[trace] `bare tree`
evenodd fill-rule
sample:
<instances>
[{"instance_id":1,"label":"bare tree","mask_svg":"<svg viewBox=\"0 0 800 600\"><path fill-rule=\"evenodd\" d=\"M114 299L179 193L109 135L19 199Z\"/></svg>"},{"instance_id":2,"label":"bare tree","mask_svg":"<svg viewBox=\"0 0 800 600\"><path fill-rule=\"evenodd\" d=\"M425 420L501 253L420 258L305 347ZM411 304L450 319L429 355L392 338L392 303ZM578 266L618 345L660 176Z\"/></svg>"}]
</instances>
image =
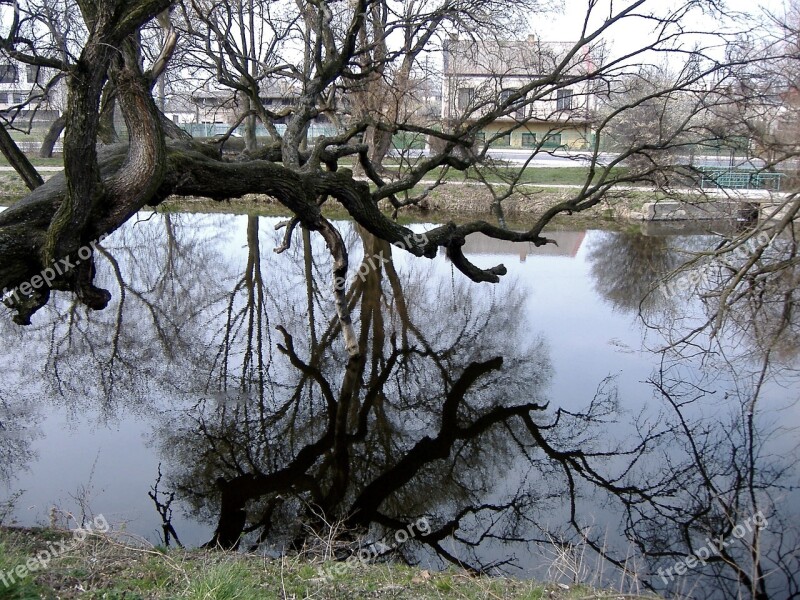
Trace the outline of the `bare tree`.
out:
<instances>
[{"instance_id":1,"label":"bare tree","mask_svg":"<svg viewBox=\"0 0 800 600\"><path fill-rule=\"evenodd\" d=\"M168 2L133 1L99 5L88 1L79 3L85 36L66 62L62 55L31 54L16 24L3 45L10 56L66 72L69 92L66 115L65 171L0 216L0 231L16 232L0 236L0 285L11 290L103 234L113 231L141 207L156 205L171 195L199 195L221 200L255 192L273 196L295 216L286 226L286 248L298 224L323 236L332 255L334 282L347 272L348 256L339 231L321 214L320 205L333 198L367 231L419 257L433 258L442 247L455 267L473 281L497 282L506 267L477 268L460 251L466 236L477 231L501 240L547 244L544 229L556 214L581 212L598 204L618 184L653 179L653 172L620 172L613 169L629 158L647 153L651 144L632 140L608 166L598 165L599 140L590 141L593 157L584 186L568 199L549 206L529 230L517 232L482 221L437 227L418 237L383 212L383 206L398 210L421 202L431 187L426 178L440 182L448 170L464 171L485 161L491 138L479 143L479 134L488 125L500 121L501 129L492 138L521 130L542 119L557 98L580 86L607 87L634 71L636 61L646 61L650 53L676 52L692 64L673 81L654 86L648 96L658 102L698 88L713 89L719 75L743 64L758 66L765 55L719 61L716 40L687 51L681 44L685 26L696 10L717 10L714 2L690 2L671 12L648 0L634 1L599 18L594 2L587 7L586 20L576 42L535 55L535 73L514 89L474 95L460 116L441 127L416 123L396 107L429 44L442 32L461 30L473 36L499 4L446 2L416 5L418 10L404 12L384 1L269 3L183 3L170 15ZM177 30L182 30L199 78L209 74L247 100L239 116L249 122L248 154L233 163L220 156L219 145L172 139L171 123L165 122L153 97L154 84L178 47ZM432 152L385 179L378 171L389 137L406 132L431 139ZM52 288L71 290L90 308L104 308L109 294L94 287L92 259L53 279ZM651 38L636 51L617 56L602 50L604 36L639 20L649 10L647 22L659 24ZM125 117L130 143L98 153L96 144L101 127L104 96L115 99ZM17 294L8 300L23 324L49 299L46 288ZM276 113L262 103L262 85L271 80L290 81L290 102ZM163 32L161 50L144 62L141 29L158 17ZM342 290L334 290L344 335L353 354L358 350ZM340 126L315 140L308 141L309 126L323 117ZM252 116L268 129L269 142L253 150ZM623 105L598 125L599 130L642 103L638 99ZM692 120L682 119L659 146L675 143ZM518 174L494 200L497 206L518 188ZM352 176L353 159L366 174L368 182ZM504 47L499 41L473 39L484 48ZM544 152L549 132L533 148ZM392 97L380 93L385 86L392 87Z\"/></svg>"},{"instance_id":2,"label":"bare tree","mask_svg":"<svg viewBox=\"0 0 800 600\"><path fill-rule=\"evenodd\" d=\"M43 111L54 114L40 149L40 156L51 157L54 145L64 129L65 119L59 115L65 108L62 103L65 78L64 65L68 64L70 55L79 51L86 32L77 5L70 0L39 0L26 3L13 3L13 19L9 27L8 36L2 41L2 53L10 65L21 64L25 70L25 78L29 84L33 84L32 92L14 105L4 116L10 126L26 133L30 131L37 116ZM18 72L17 80L23 75ZM10 160L11 165L18 161Z\"/></svg>"}]
</instances>

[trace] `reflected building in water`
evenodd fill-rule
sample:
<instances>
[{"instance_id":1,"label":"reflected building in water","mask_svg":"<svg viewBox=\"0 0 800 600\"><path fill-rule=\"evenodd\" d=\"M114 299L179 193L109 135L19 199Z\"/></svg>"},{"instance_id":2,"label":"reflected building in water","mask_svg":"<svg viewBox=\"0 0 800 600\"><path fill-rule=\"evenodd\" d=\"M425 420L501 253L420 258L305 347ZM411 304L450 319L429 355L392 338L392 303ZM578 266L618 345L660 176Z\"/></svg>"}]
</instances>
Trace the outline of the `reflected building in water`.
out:
<instances>
[{"instance_id":1,"label":"reflected building in water","mask_svg":"<svg viewBox=\"0 0 800 600\"><path fill-rule=\"evenodd\" d=\"M581 248L586 236L586 230L581 231L556 231L547 233L547 237L555 240L558 244L548 244L538 247L531 243L517 243L491 238L481 233L477 233L467 236L466 241L463 247L463 252L468 255L519 256L519 262L526 262L529 256L544 257L558 257L575 258Z\"/></svg>"}]
</instances>

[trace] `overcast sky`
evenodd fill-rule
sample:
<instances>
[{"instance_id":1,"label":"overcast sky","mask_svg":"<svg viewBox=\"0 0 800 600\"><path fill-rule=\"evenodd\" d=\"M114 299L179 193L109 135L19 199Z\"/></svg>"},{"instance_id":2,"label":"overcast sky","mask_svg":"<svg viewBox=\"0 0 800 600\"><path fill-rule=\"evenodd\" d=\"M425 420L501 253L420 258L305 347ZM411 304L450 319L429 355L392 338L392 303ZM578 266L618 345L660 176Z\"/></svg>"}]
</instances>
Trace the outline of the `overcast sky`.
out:
<instances>
[{"instance_id":1,"label":"overcast sky","mask_svg":"<svg viewBox=\"0 0 800 600\"><path fill-rule=\"evenodd\" d=\"M556 41L569 41L578 39L588 5L588 0L564 0L564 7L561 14L548 13L545 17L533 17L532 25L542 39ZM653 25L642 19L628 19L615 25L610 32L609 38L613 41L616 52L629 51L639 47L651 38ZM723 0L724 5L731 11L740 12L754 17L764 15L763 11L767 10L779 15L784 15L786 0ZM718 31L726 25L713 15L703 15L698 11L689 26L699 30ZM617 14L629 2L617 0L598 0L597 5L593 12L595 26L608 16L610 2L613 6ZM679 3L668 1L650 3L661 10Z\"/></svg>"}]
</instances>

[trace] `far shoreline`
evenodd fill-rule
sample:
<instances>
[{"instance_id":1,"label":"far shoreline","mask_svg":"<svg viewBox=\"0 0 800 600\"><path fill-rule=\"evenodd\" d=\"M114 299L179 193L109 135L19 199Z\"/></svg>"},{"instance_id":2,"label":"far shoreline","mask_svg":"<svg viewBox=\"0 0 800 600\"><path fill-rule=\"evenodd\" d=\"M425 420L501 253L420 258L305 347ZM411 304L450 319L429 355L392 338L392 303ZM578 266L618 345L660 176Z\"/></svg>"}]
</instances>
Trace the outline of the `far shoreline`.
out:
<instances>
[{"instance_id":1,"label":"far shoreline","mask_svg":"<svg viewBox=\"0 0 800 600\"><path fill-rule=\"evenodd\" d=\"M598 229L619 230L646 223L680 224L693 223L697 225L711 221L735 221L747 210L764 199L719 190L707 195L685 190L669 192L626 187L610 191L598 204L580 213L559 215L546 229ZM459 223L481 220L497 223L500 217L492 207L491 193L486 188L474 185L445 185L431 191L419 205L403 208L396 217L399 223ZM502 219L505 226L519 230L528 228L550 206L570 199L576 191L573 186L539 184L523 186L523 191L502 200ZM289 211L273 198L263 195L249 195L238 199L218 201L207 198L169 198L153 210L160 213L191 212L242 214L265 216L291 216ZM16 173L0 172L0 206L9 207L29 193ZM337 201L328 200L322 212L332 219L350 219L347 212ZM394 211L388 201L382 201L381 210L389 217Z\"/></svg>"}]
</instances>

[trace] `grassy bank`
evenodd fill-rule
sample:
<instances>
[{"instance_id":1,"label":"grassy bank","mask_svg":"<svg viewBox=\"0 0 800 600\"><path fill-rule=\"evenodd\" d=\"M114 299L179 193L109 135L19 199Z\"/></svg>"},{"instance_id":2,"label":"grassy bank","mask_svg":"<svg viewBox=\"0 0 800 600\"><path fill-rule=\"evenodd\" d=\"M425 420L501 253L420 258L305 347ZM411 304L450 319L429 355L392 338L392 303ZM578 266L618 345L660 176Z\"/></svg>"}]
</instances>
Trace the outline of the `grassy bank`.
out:
<instances>
[{"instance_id":1,"label":"grassy bank","mask_svg":"<svg viewBox=\"0 0 800 600\"><path fill-rule=\"evenodd\" d=\"M498 216L491 211L492 197L486 189L479 186L445 185L432 191L419 205L406 207L398 213L397 220L402 224L418 222L463 222L481 219L496 221ZM170 212L220 212L258 215L263 216L287 216L286 208L268 196L251 195L240 199L218 202L202 198L177 198L166 201L159 207L159 211ZM523 194L516 194L502 201L503 216L510 227L516 224L530 224L549 207L569 199L575 191L542 187L528 190ZM615 192L614 197L605 200L588 210L571 216L569 222L573 224L618 219L637 218L645 203L664 198L663 194L633 190ZM348 213L335 200L328 200L323 208L323 213L330 218L350 219ZM392 215L392 207L386 200L379 205L385 214Z\"/></svg>"},{"instance_id":2,"label":"grassy bank","mask_svg":"<svg viewBox=\"0 0 800 600\"><path fill-rule=\"evenodd\" d=\"M449 180L429 193L419 205L407 207L397 216L400 223L474 220L478 218L496 219L490 210L493 199L490 191L478 182ZM526 170L524 178L528 183L502 202L503 213L508 224L529 222L553 205L574 197L578 190L556 186L580 184L586 179L587 169L580 167L570 168L532 168ZM158 210L169 212L191 211L196 212L233 212L267 216L286 215L286 210L273 199L265 196L252 195L223 203L201 198L191 199L183 198L166 201ZM648 190L622 189L615 192L595 207L580 214L579 220L584 222L602 219L638 218L644 204L660 199L663 195ZM27 193L26 188L15 172L0 172L0 205L10 205ZM346 211L331 199L323 208L326 215L333 218L348 218ZM388 215L393 211L387 200L381 206ZM422 194L425 189L421 186L409 192L414 196ZM53 172L43 172L45 178L52 176Z\"/></svg>"},{"instance_id":3,"label":"grassy bank","mask_svg":"<svg viewBox=\"0 0 800 600\"><path fill-rule=\"evenodd\" d=\"M129 535L90 535L80 544L68 532L46 529L0 528L0 600L24 600L36 598L85 599L176 599L241 600L303 598L354 600L364 598L386 598L416 600L446 598L462 599L593 600L619 598L620 592L600 592L581 585L568 586L498 578L477 578L455 570L439 573L399 565L348 563L327 563L309 558L269 558L238 553L156 549ZM59 541L73 547L50 561L47 565L11 582L11 572L45 550L59 548Z\"/></svg>"},{"instance_id":4,"label":"grassy bank","mask_svg":"<svg viewBox=\"0 0 800 600\"><path fill-rule=\"evenodd\" d=\"M406 208L397 216L400 223L422 222L464 221L479 218L495 219L490 210L492 199L490 192L481 186L446 184L430 192L420 205ZM218 212L272 216L287 216L286 209L268 196L250 195L244 198L218 202L203 198L185 198L168 200L159 207L160 212ZM575 190L552 188L543 185L526 188L524 194L516 194L503 201L503 211L508 223L529 221L541 213L549 206L568 199ZM626 217L640 209L643 204L654 199L653 193L630 190L617 194L613 202L605 202L582 214L580 218L594 220ZM0 206L9 206L27 194L27 189L15 172L0 172ZM323 212L330 218L349 218L345 210L331 199L325 206ZM384 207L387 214L391 213L391 206L387 202ZM412 194L422 193L421 189L412 190ZM46 179L52 173L44 173Z\"/></svg>"},{"instance_id":5,"label":"grassy bank","mask_svg":"<svg viewBox=\"0 0 800 600\"><path fill-rule=\"evenodd\" d=\"M525 169L520 173L520 166L509 166L493 165L480 168L480 177L477 169L471 168L463 172L451 168L447 169L441 168L434 169L425 175L425 180L435 180L441 177L443 181L452 182L473 182L478 183L484 181L495 184L510 183L540 185L584 185L589 176L589 171L585 166L565 167L530 167ZM621 177L627 173L627 169L618 167L610 169L609 175L613 177ZM391 161L385 161L385 166L389 172L397 172L397 165ZM593 173L593 181L598 181L602 168Z\"/></svg>"},{"instance_id":6,"label":"grassy bank","mask_svg":"<svg viewBox=\"0 0 800 600\"><path fill-rule=\"evenodd\" d=\"M262 197L249 197L220 202L202 198L186 199L171 199L159 206L157 211L166 214L197 213L226 214L268 217L291 217L286 208L270 199ZM408 209L398 214L397 222L403 225L422 223L442 224L452 222L459 224L481 219L496 223L496 218L485 208L480 212L461 211L457 208L450 210L439 208L431 210ZM614 214L608 215L598 211L589 214L559 215L548 225L548 230L572 230L584 228L611 230L615 231L629 228L635 224L615 218ZM507 215L505 222L508 227L515 230L523 230L531 227L536 214L523 214L515 212ZM323 209L323 215L332 220L353 220L344 208L334 202L328 202Z\"/></svg>"},{"instance_id":7,"label":"grassy bank","mask_svg":"<svg viewBox=\"0 0 800 600\"><path fill-rule=\"evenodd\" d=\"M8 205L17 199L22 197L29 191L20 177L16 173L10 172L0 172L0 202L4 205Z\"/></svg>"},{"instance_id":8,"label":"grassy bank","mask_svg":"<svg viewBox=\"0 0 800 600\"><path fill-rule=\"evenodd\" d=\"M557 168L540 167L525 169L517 182L524 185L524 191L534 195L549 186L584 185L588 176L588 170L583 167L573 167ZM474 169L462 172L451 169L442 177L445 184L434 192L434 196L448 195L467 196L478 194L491 201L491 195L485 190ZM0 173L0 196L17 197L26 194L26 189L22 181L15 172L7 170ZM513 178L516 170L505 168L482 170L482 176L485 181L496 185L500 189ZM34 158L30 160L35 167L63 167L62 159L42 159ZM441 174L436 168L426 176L425 181L435 181ZM0 156L0 167L10 168L7 162ZM53 175L52 170L41 173L46 178ZM615 174L621 175L622 169L612 169ZM416 195L422 191L421 187L411 192Z\"/></svg>"}]
</instances>

